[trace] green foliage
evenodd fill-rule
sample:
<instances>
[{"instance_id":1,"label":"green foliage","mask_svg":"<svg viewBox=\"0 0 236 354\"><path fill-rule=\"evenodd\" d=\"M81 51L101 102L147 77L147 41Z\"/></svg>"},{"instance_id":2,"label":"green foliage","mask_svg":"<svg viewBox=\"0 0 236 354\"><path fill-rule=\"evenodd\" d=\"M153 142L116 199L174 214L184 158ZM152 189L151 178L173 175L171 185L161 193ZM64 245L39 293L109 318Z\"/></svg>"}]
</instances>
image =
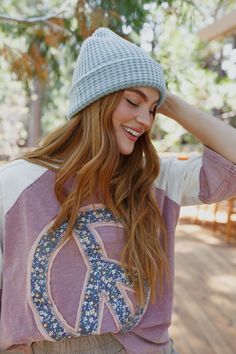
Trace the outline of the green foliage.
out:
<instances>
[{"instance_id":1,"label":"green foliage","mask_svg":"<svg viewBox=\"0 0 236 354\"><path fill-rule=\"evenodd\" d=\"M147 35L147 41L154 57L162 63L167 81L167 85L168 89L197 107L221 118L227 121L232 125L236 125L236 99L235 80L229 78L227 73L222 67L222 63L224 59L223 51L226 43L232 42L232 38L228 38L218 41L213 41L209 43L201 43L197 35L197 31L204 27L201 17L207 10L205 6L200 7L201 13L197 14L198 8L193 8L196 15L194 25L189 23L184 23L183 16L180 22L180 12L184 15L187 10L186 5L176 12L175 10L181 1L175 1L175 6L171 8L167 6L156 8L152 13L152 17L146 29ZM157 145L160 150L177 150L189 148L198 147L198 143L195 138L188 133L174 121L168 120L164 116L160 116L154 127L154 135L158 135L158 140ZM211 9L209 16L216 11L216 3ZM210 20L205 17L205 22ZM195 6L199 1L195 1Z\"/></svg>"},{"instance_id":2,"label":"green foliage","mask_svg":"<svg viewBox=\"0 0 236 354\"><path fill-rule=\"evenodd\" d=\"M211 19L218 18L235 6L235 1L228 0L222 1L210 0L204 3L199 0L190 1L176 0L165 1L139 0L128 0L124 1L112 0L73 0L63 3L59 0L40 0L36 2L29 0L8 0L0 3L0 64L3 69L0 80L0 107L7 101L9 105L20 105L13 119L21 125L15 125L11 130L18 129L14 136L19 145L23 145L26 137L28 108L30 100L34 99L32 87L32 80L36 75L44 84L43 100L42 133L45 134L65 119L67 108L67 94L75 61L78 55L82 41L99 26L105 26L109 27L125 37L129 36L134 41L143 45L163 66L167 80L168 89L181 96L189 102L207 111L216 113L235 127L236 123L233 113L236 109L236 97L235 82L229 79L227 72L222 69L223 49L226 42L231 40L214 41L206 44L199 41L197 33ZM173 121L160 116L154 128L153 135L159 140L158 147L162 150L178 149L185 148L189 144L197 146L198 142ZM27 20L25 22L1 19L1 15ZM4 114L0 112L0 119L4 120L6 113L6 104ZM19 95L22 100L15 100ZM7 98L10 92L11 99ZM15 86L16 81L19 85Z\"/></svg>"},{"instance_id":3,"label":"green foliage","mask_svg":"<svg viewBox=\"0 0 236 354\"><path fill-rule=\"evenodd\" d=\"M57 0L48 1L42 0L35 2L28 0L3 1L0 5L0 39L2 39L0 47L1 62L12 74L12 79L17 80L22 83L22 87L25 91L25 95L26 113L33 114L26 109L35 98L32 81L35 76L43 83L44 87L42 101L43 110L42 123L42 134L46 133L65 119L66 109L67 93L74 64L79 52L81 42L99 26L107 26L126 37L127 30L139 32L145 21L149 11L144 9L144 5L152 1L138 1L130 0L125 2L115 1L96 1L92 0L84 1L68 1L64 4ZM20 115L15 115L16 120L22 119ZM24 124L27 130L27 120L25 119Z\"/></svg>"}]
</instances>

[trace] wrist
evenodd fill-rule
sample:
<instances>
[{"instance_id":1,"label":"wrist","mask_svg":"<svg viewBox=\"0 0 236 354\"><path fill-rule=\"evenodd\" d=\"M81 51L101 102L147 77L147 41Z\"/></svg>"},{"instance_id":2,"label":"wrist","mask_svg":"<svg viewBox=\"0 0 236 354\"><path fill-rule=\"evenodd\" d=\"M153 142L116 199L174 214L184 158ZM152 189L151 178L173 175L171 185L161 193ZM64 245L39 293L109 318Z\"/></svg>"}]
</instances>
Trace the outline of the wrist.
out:
<instances>
[{"instance_id":1,"label":"wrist","mask_svg":"<svg viewBox=\"0 0 236 354\"><path fill-rule=\"evenodd\" d=\"M171 118L174 118L175 115L178 110L178 106L180 102L180 98L177 96L168 91L167 90L165 100L163 104L158 111L158 112L167 116Z\"/></svg>"}]
</instances>

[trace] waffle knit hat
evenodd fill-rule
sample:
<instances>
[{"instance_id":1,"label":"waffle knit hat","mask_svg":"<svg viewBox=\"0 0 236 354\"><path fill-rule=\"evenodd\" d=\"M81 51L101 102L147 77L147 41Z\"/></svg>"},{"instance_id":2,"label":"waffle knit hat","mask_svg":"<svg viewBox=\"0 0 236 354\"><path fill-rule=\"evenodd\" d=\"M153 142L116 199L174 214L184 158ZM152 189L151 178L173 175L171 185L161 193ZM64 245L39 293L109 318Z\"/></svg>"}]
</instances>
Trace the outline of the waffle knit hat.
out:
<instances>
[{"instance_id":1,"label":"waffle knit hat","mask_svg":"<svg viewBox=\"0 0 236 354\"><path fill-rule=\"evenodd\" d=\"M72 82L69 92L69 100L70 102L68 115L68 119L72 118L74 115L96 100L108 94L124 89L134 87L152 87L158 89L160 96L158 107L164 101L165 93L165 82L163 72L160 64L153 59L143 50L136 45L122 38L107 28L99 28L92 35L83 42L75 67L73 75Z\"/></svg>"}]
</instances>

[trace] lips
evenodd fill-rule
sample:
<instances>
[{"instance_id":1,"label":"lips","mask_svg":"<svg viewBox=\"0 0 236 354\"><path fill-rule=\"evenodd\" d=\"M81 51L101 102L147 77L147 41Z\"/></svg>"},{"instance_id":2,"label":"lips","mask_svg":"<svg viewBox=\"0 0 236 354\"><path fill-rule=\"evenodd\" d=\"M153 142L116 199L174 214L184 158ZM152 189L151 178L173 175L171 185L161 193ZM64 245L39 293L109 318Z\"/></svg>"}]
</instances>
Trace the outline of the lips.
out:
<instances>
[{"instance_id":1,"label":"lips","mask_svg":"<svg viewBox=\"0 0 236 354\"><path fill-rule=\"evenodd\" d=\"M122 125L122 128L125 135L130 141L135 142L136 142L138 138L142 135L143 132L137 131L136 129L125 126Z\"/></svg>"},{"instance_id":2,"label":"lips","mask_svg":"<svg viewBox=\"0 0 236 354\"><path fill-rule=\"evenodd\" d=\"M134 137L138 138L138 137L144 132L130 127L123 126L121 127L125 130L124 131L128 133Z\"/></svg>"}]
</instances>

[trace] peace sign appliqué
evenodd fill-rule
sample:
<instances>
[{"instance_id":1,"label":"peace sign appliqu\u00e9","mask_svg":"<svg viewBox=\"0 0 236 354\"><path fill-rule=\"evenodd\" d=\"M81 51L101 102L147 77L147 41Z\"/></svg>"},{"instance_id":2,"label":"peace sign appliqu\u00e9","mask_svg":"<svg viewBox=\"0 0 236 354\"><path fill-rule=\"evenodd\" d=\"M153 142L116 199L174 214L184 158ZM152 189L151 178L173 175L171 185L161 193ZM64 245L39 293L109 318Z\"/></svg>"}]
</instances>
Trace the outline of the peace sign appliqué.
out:
<instances>
[{"instance_id":1,"label":"peace sign appliqu\u00e9","mask_svg":"<svg viewBox=\"0 0 236 354\"><path fill-rule=\"evenodd\" d=\"M86 260L89 265L86 274L84 288L79 303L79 320L77 326L72 329L65 325L64 321L57 314L49 296L49 285L47 281L50 261L59 247L63 247L63 235L67 227L67 223L63 223L53 234L46 231L42 233L34 245L30 257L31 261L29 269L29 278L30 297L29 301L38 327L43 336L51 340L58 340L75 336L84 336L100 333L101 318L100 313L105 300L118 326L120 332L126 332L130 330L139 323L146 309L150 295L150 290L146 286L146 302L144 307L139 305L132 309L130 303L125 295L125 289L133 290L133 285L131 280L118 262L108 259L101 246L101 240L97 239L96 232L93 232L94 226L106 223L115 227L120 223L109 210L100 206L97 210L91 209L80 212L73 230L73 235L82 255Z\"/></svg>"}]
</instances>

